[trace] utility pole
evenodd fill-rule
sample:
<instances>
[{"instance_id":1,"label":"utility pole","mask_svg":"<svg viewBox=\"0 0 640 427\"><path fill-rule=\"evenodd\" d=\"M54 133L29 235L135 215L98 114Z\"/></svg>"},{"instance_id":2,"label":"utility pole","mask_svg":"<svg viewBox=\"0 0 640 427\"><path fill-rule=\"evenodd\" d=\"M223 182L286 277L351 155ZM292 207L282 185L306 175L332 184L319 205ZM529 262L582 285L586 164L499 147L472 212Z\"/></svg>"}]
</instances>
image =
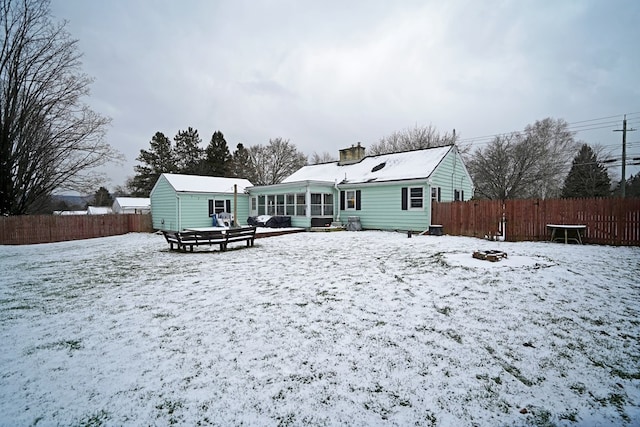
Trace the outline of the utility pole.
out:
<instances>
[{"instance_id":1,"label":"utility pole","mask_svg":"<svg viewBox=\"0 0 640 427\"><path fill-rule=\"evenodd\" d=\"M625 113L623 121L623 129L614 130L614 132L622 132L622 169L621 192L621 197L624 198L626 197L626 135L627 131L634 131L637 129L627 129L627 124L626 115Z\"/></svg>"}]
</instances>

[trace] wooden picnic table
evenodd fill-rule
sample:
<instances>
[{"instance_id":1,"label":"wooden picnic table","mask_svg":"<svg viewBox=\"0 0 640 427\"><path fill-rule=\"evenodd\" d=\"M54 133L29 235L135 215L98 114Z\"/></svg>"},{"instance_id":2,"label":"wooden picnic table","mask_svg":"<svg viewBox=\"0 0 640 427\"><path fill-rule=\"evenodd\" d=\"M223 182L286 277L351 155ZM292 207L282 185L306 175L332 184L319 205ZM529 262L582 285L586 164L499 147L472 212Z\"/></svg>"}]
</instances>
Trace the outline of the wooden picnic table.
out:
<instances>
[{"instance_id":1,"label":"wooden picnic table","mask_svg":"<svg viewBox=\"0 0 640 427\"><path fill-rule=\"evenodd\" d=\"M547 229L551 230L551 236L550 241L557 241L564 242L566 245L569 241L573 241L579 244L583 244L582 238L587 227L586 225L577 224L547 224Z\"/></svg>"},{"instance_id":2,"label":"wooden picnic table","mask_svg":"<svg viewBox=\"0 0 640 427\"><path fill-rule=\"evenodd\" d=\"M163 233L172 250L175 244L178 250L186 251L188 246L192 253L194 246L219 244L221 251L226 251L229 243L233 242L246 241L247 248L254 245L256 230L254 225L249 227L231 227L233 228L214 227L190 228L180 232L169 231L163 230Z\"/></svg>"}]
</instances>

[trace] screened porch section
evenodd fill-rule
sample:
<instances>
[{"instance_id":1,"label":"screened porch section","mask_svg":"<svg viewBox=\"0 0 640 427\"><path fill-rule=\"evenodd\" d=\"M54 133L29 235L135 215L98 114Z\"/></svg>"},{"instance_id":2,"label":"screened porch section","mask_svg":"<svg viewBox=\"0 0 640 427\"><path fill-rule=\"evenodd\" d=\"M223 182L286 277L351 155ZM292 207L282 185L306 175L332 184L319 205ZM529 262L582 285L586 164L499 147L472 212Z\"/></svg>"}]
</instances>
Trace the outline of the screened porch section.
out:
<instances>
[{"instance_id":1,"label":"screened porch section","mask_svg":"<svg viewBox=\"0 0 640 427\"><path fill-rule=\"evenodd\" d=\"M334 195L330 193L288 193L286 194L261 195L251 196L251 212L255 215L287 216L296 217L333 217L334 213Z\"/></svg>"}]
</instances>

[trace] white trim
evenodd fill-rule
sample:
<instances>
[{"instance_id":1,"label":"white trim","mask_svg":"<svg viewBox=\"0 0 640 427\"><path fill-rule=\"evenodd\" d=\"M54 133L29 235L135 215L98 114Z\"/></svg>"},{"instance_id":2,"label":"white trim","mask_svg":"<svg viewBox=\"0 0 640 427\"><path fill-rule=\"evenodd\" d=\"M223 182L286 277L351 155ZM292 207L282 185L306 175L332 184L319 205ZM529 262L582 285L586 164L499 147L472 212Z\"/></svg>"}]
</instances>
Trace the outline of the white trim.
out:
<instances>
[{"instance_id":1,"label":"white trim","mask_svg":"<svg viewBox=\"0 0 640 427\"><path fill-rule=\"evenodd\" d=\"M357 196L356 192L357 190L353 189L355 190L344 190L345 192L345 203L344 210L347 211L355 211L357 206ZM353 207L349 207L349 199L348 195L349 191L353 193Z\"/></svg>"},{"instance_id":2,"label":"white trim","mask_svg":"<svg viewBox=\"0 0 640 427\"><path fill-rule=\"evenodd\" d=\"M424 211L425 207L425 193L424 186L415 186L411 187L407 187L407 210L412 211ZM420 196L421 206L419 207L412 207L412 200L418 200L418 197L412 198L411 191L413 189L421 189L421 198Z\"/></svg>"}]
</instances>

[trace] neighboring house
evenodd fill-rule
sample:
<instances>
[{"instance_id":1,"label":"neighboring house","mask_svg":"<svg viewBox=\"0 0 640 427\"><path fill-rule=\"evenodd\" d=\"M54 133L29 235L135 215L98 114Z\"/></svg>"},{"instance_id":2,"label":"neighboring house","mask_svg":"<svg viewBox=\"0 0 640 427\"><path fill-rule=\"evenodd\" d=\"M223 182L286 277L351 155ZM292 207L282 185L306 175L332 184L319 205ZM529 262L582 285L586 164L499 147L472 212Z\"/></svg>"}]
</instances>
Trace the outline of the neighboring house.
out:
<instances>
[{"instance_id":1,"label":"neighboring house","mask_svg":"<svg viewBox=\"0 0 640 427\"><path fill-rule=\"evenodd\" d=\"M431 225L431 202L469 200L473 194L472 180L455 145L404 152L364 157L364 147L358 145L340 151L340 161L303 167L279 184L249 188L251 215L280 215L291 216L292 226L306 228L334 223L346 224L350 216L358 216L363 229L401 230L424 231Z\"/></svg>"},{"instance_id":2,"label":"neighboring house","mask_svg":"<svg viewBox=\"0 0 640 427\"><path fill-rule=\"evenodd\" d=\"M53 211L53 215L60 215L64 216L75 215L87 215L87 211L85 210L74 210L72 211Z\"/></svg>"},{"instance_id":3,"label":"neighboring house","mask_svg":"<svg viewBox=\"0 0 640 427\"><path fill-rule=\"evenodd\" d=\"M95 206L88 206L87 209L87 214L90 215L103 215L112 214L113 212L111 207Z\"/></svg>"},{"instance_id":4,"label":"neighboring house","mask_svg":"<svg viewBox=\"0 0 640 427\"><path fill-rule=\"evenodd\" d=\"M180 231L186 228L205 227L212 226L212 217L216 214L226 213L231 215L236 211L238 223L245 224L249 214L249 197L244 190L252 185L248 180L244 179L187 175L171 174L166 173L161 175L152 190L150 195L153 229ZM237 199L237 205L233 203Z\"/></svg>"},{"instance_id":5,"label":"neighboring house","mask_svg":"<svg viewBox=\"0 0 640 427\"><path fill-rule=\"evenodd\" d=\"M151 212L150 198L121 197L116 197L112 206L113 212L119 214L147 214Z\"/></svg>"}]
</instances>

